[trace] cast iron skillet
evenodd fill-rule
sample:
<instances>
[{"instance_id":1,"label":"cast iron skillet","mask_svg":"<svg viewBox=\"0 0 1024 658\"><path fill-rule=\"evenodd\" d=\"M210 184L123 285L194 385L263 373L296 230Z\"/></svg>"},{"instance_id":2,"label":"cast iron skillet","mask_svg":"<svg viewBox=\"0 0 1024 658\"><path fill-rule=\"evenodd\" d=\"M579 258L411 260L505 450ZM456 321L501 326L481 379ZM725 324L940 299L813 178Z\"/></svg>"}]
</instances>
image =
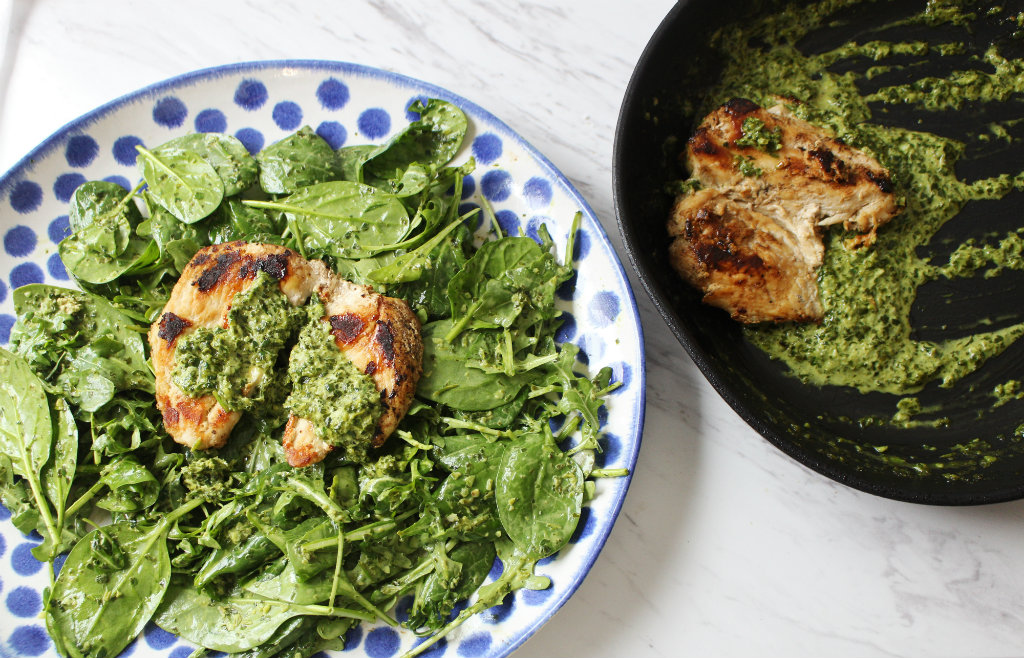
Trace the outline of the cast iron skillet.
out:
<instances>
[{"instance_id":1,"label":"cast iron skillet","mask_svg":"<svg viewBox=\"0 0 1024 658\"><path fill-rule=\"evenodd\" d=\"M886 394L860 394L850 388L805 386L745 340L739 326L722 311L704 305L668 265L665 223L671 199L663 190L666 182L686 176L677 158L699 117L685 116L681 99L697 96L714 80L719 66L705 39L721 24L780 6L770 0L723 3L719 0L681 0L668 14L648 44L635 69L620 110L614 148L613 181L617 220L632 264L660 313L711 384L743 419L770 442L806 466L841 483L888 498L937 505L969 505L1024 498L1024 399L995 407L990 392L999 383L1024 377L1024 339L949 390L932 383L918 396L924 407L935 409L922 419L949 418L949 426L903 429L862 419L892 416L897 398ZM919 292L911 320L920 339L939 340L977 331L977 321L989 319L995 328L1024 321L1024 274L1012 273L993 279L977 278L925 284ZM941 230L927 249L940 264L951 249L968 237L982 239L1023 226L1024 193L1014 192L998 202L973 202ZM1024 116L1024 101L1019 94L1003 104L970 105L959 112L922 113L905 107L877 108L875 120L961 138L991 121ZM839 24L808 36L800 47L812 51L829 49L847 39L915 39L918 28L878 29L886 20L919 12L924 1L904 2L882 2L844 14ZM1024 170L1024 125L1015 126L1014 144L992 143L968 150L957 171L962 180ZM971 29L943 27L942 38L964 41L977 52L1006 32L982 21ZM917 71L946 74L951 64L963 67L967 59L950 62L948 57L942 61L927 59ZM1024 39L1016 37L1001 44L1008 55L1024 57Z\"/></svg>"}]
</instances>

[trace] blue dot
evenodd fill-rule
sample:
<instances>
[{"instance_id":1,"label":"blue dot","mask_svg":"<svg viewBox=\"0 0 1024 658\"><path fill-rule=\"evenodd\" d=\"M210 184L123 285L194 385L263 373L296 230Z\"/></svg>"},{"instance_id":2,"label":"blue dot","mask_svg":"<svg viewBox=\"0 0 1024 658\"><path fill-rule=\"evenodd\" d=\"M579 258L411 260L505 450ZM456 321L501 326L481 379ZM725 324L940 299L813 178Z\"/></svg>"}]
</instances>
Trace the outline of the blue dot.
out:
<instances>
[{"instance_id":1,"label":"blue dot","mask_svg":"<svg viewBox=\"0 0 1024 658\"><path fill-rule=\"evenodd\" d=\"M22 586L14 589L8 594L6 602L8 610L15 616L25 618L36 616L42 609L41 598L38 592L31 588Z\"/></svg>"},{"instance_id":2,"label":"blue dot","mask_svg":"<svg viewBox=\"0 0 1024 658\"><path fill-rule=\"evenodd\" d=\"M13 570L18 574L24 576L32 575L36 573L42 568L42 564L32 555L31 551L35 546L35 544L27 543L23 543L15 547L11 555L11 562Z\"/></svg>"},{"instance_id":3,"label":"blue dot","mask_svg":"<svg viewBox=\"0 0 1024 658\"><path fill-rule=\"evenodd\" d=\"M0 505L0 520L5 520L10 518L10 511L4 506ZM0 534L0 557L2 557L6 550L6 542L2 534Z\"/></svg>"},{"instance_id":4,"label":"blue dot","mask_svg":"<svg viewBox=\"0 0 1024 658\"><path fill-rule=\"evenodd\" d=\"M498 202L506 200L511 195L511 176L506 171L500 170L492 170L483 175L481 182L481 190L485 197L491 201Z\"/></svg>"},{"instance_id":5,"label":"blue dot","mask_svg":"<svg viewBox=\"0 0 1024 658\"><path fill-rule=\"evenodd\" d=\"M9 509L0 502L0 520L6 520L11 517L11 513ZM2 556L6 547L1 534L0 537L0 556ZM4 294L0 296L0 302L2 302L7 292L4 289ZM0 286L4 285L0 282Z\"/></svg>"},{"instance_id":6,"label":"blue dot","mask_svg":"<svg viewBox=\"0 0 1024 658\"><path fill-rule=\"evenodd\" d=\"M73 167L85 167L92 163L99 151L99 146L95 140L91 137L86 135L79 135L70 138L65 148L65 157L68 164Z\"/></svg>"},{"instance_id":7,"label":"blue dot","mask_svg":"<svg viewBox=\"0 0 1024 658\"><path fill-rule=\"evenodd\" d=\"M495 624L503 621L513 612L515 597L510 594L504 598L502 602L483 611L480 614L482 621L489 624Z\"/></svg>"},{"instance_id":8,"label":"blue dot","mask_svg":"<svg viewBox=\"0 0 1024 658\"><path fill-rule=\"evenodd\" d=\"M591 239L589 233L581 228L576 233L573 248L573 259L578 261L584 259L589 253L591 245Z\"/></svg>"},{"instance_id":9,"label":"blue dot","mask_svg":"<svg viewBox=\"0 0 1024 658\"><path fill-rule=\"evenodd\" d=\"M552 199L552 190L550 182L545 179L538 177L532 177L524 184L523 191L523 195L528 205L533 208L540 208L549 205Z\"/></svg>"},{"instance_id":10,"label":"blue dot","mask_svg":"<svg viewBox=\"0 0 1024 658\"><path fill-rule=\"evenodd\" d=\"M581 336L576 344L579 349L576 356L576 360L581 363L587 365L590 361L589 355L586 349L585 336Z\"/></svg>"},{"instance_id":11,"label":"blue dot","mask_svg":"<svg viewBox=\"0 0 1024 658\"><path fill-rule=\"evenodd\" d=\"M618 394L629 388L632 380L632 368L627 362L619 362L612 365L612 383L619 383L622 384L611 393Z\"/></svg>"},{"instance_id":12,"label":"blue dot","mask_svg":"<svg viewBox=\"0 0 1024 658\"><path fill-rule=\"evenodd\" d=\"M37 283L42 283L44 279L44 275L41 268L36 264L31 262L27 262L18 265L11 270L10 275L10 283L12 289L16 289L22 286Z\"/></svg>"},{"instance_id":13,"label":"blue dot","mask_svg":"<svg viewBox=\"0 0 1024 658\"><path fill-rule=\"evenodd\" d=\"M445 653L448 644L446 638L442 638L421 652L418 656L431 657L436 657L441 656ZM414 647L418 647L431 638L427 637L419 637L414 644Z\"/></svg>"},{"instance_id":14,"label":"blue dot","mask_svg":"<svg viewBox=\"0 0 1024 658\"><path fill-rule=\"evenodd\" d=\"M143 140L133 135L127 135L118 138L114 143L112 149L112 153L116 161L120 164L126 166L135 166L138 153L136 146L144 146Z\"/></svg>"},{"instance_id":15,"label":"blue dot","mask_svg":"<svg viewBox=\"0 0 1024 658\"><path fill-rule=\"evenodd\" d=\"M580 344L585 347L589 360L601 360L605 347L603 339L598 334L589 334L581 339Z\"/></svg>"},{"instance_id":16,"label":"blue dot","mask_svg":"<svg viewBox=\"0 0 1024 658\"><path fill-rule=\"evenodd\" d=\"M500 577L504 569L503 564L500 558L496 557L494 561L488 574L488 579L495 580Z\"/></svg>"},{"instance_id":17,"label":"blue dot","mask_svg":"<svg viewBox=\"0 0 1024 658\"><path fill-rule=\"evenodd\" d=\"M620 310L620 304L618 296L614 293L610 291L603 291L596 294L591 301L590 306L590 320L598 327L608 326L618 317Z\"/></svg>"},{"instance_id":18,"label":"blue dot","mask_svg":"<svg viewBox=\"0 0 1024 658\"><path fill-rule=\"evenodd\" d=\"M139 642L139 638L137 635L122 651L116 658L127 658L133 654L137 648Z\"/></svg>"},{"instance_id":19,"label":"blue dot","mask_svg":"<svg viewBox=\"0 0 1024 658\"><path fill-rule=\"evenodd\" d=\"M58 252L50 255L47 261L47 270L51 278L63 281L69 280L69 277Z\"/></svg>"},{"instance_id":20,"label":"blue dot","mask_svg":"<svg viewBox=\"0 0 1024 658\"><path fill-rule=\"evenodd\" d=\"M54 194L58 200L64 203L69 202L75 190L87 180L82 174L76 173L69 173L58 176L53 187Z\"/></svg>"},{"instance_id":21,"label":"blue dot","mask_svg":"<svg viewBox=\"0 0 1024 658\"><path fill-rule=\"evenodd\" d=\"M272 112L272 117L276 125L284 130L295 130L301 123L303 114L299 105L291 101L283 101L276 104Z\"/></svg>"},{"instance_id":22,"label":"blue dot","mask_svg":"<svg viewBox=\"0 0 1024 658\"><path fill-rule=\"evenodd\" d=\"M467 658L472 658L485 655L490 648L492 642L491 633L482 631L463 638L458 648L458 655Z\"/></svg>"},{"instance_id":23,"label":"blue dot","mask_svg":"<svg viewBox=\"0 0 1024 658\"><path fill-rule=\"evenodd\" d=\"M574 315L564 310L561 315L562 323L556 332L555 338L556 342L561 343L571 342L575 337L577 330L577 325Z\"/></svg>"},{"instance_id":24,"label":"blue dot","mask_svg":"<svg viewBox=\"0 0 1024 658\"><path fill-rule=\"evenodd\" d=\"M409 595L400 599L395 607L394 613L395 617L399 622L404 623L408 621L411 608L415 599Z\"/></svg>"},{"instance_id":25,"label":"blue dot","mask_svg":"<svg viewBox=\"0 0 1024 658\"><path fill-rule=\"evenodd\" d=\"M254 155L260 151L263 147L265 142L263 134L259 131L253 128L243 128L235 133L235 137L244 145L249 153Z\"/></svg>"},{"instance_id":26,"label":"blue dot","mask_svg":"<svg viewBox=\"0 0 1024 658\"><path fill-rule=\"evenodd\" d=\"M504 235L509 236L518 236L520 227L520 220L518 216L514 211L508 210L502 210L495 213L497 221Z\"/></svg>"},{"instance_id":27,"label":"blue dot","mask_svg":"<svg viewBox=\"0 0 1024 658\"><path fill-rule=\"evenodd\" d=\"M588 536L592 533L596 524L589 507L582 507L577 527L569 541L575 543Z\"/></svg>"},{"instance_id":28,"label":"blue dot","mask_svg":"<svg viewBox=\"0 0 1024 658\"><path fill-rule=\"evenodd\" d=\"M144 637L146 642L151 648L160 650L168 648L176 642L176 637L170 633L149 621L144 631Z\"/></svg>"},{"instance_id":29,"label":"blue dot","mask_svg":"<svg viewBox=\"0 0 1024 658\"><path fill-rule=\"evenodd\" d=\"M464 223L467 227L474 231L480 228L485 223L485 215L482 210L477 204L469 203L464 203L459 205L459 216L466 216L470 211L474 210L478 211L475 214L467 218Z\"/></svg>"},{"instance_id":30,"label":"blue dot","mask_svg":"<svg viewBox=\"0 0 1024 658\"><path fill-rule=\"evenodd\" d=\"M341 147L345 144L347 137L347 132L345 128L341 123L334 121L324 121L318 125L315 133L330 145L332 149L337 149Z\"/></svg>"},{"instance_id":31,"label":"blue dot","mask_svg":"<svg viewBox=\"0 0 1024 658\"><path fill-rule=\"evenodd\" d=\"M14 323L15 323L15 317L7 314L0 314L0 344L7 344L10 339L10 333ZM8 517L10 513L8 510Z\"/></svg>"},{"instance_id":32,"label":"blue dot","mask_svg":"<svg viewBox=\"0 0 1024 658\"><path fill-rule=\"evenodd\" d=\"M391 120L389 114L384 110L380 108L370 108L363 111L359 116L357 121L358 130L366 137L370 139L377 139L383 137L389 133L391 124Z\"/></svg>"},{"instance_id":33,"label":"blue dot","mask_svg":"<svg viewBox=\"0 0 1024 658\"><path fill-rule=\"evenodd\" d=\"M416 121L420 119L420 114L409 109L417 101L419 101L421 105L426 106L429 100L429 97L425 95L418 95L412 97L407 101L406 106L407 109L405 113L407 119L411 122Z\"/></svg>"},{"instance_id":34,"label":"blue dot","mask_svg":"<svg viewBox=\"0 0 1024 658\"><path fill-rule=\"evenodd\" d=\"M462 183L462 190L461 199L465 200L471 197L476 190L476 184L475 179L471 176L464 176Z\"/></svg>"},{"instance_id":35,"label":"blue dot","mask_svg":"<svg viewBox=\"0 0 1024 658\"><path fill-rule=\"evenodd\" d=\"M63 553L54 557L54 563L53 567L55 576L59 575L62 568L67 559L68 555L67 553Z\"/></svg>"},{"instance_id":36,"label":"blue dot","mask_svg":"<svg viewBox=\"0 0 1024 658\"><path fill-rule=\"evenodd\" d=\"M483 164L489 164L495 161L502 155L503 147L501 139L497 136L491 133L485 133L476 137L472 144L471 150L477 162Z\"/></svg>"},{"instance_id":37,"label":"blue dot","mask_svg":"<svg viewBox=\"0 0 1024 658\"><path fill-rule=\"evenodd\" d=\"M240 83L235 92L234 98L234 102L245 110L252 111L256 110L263 106L268 98L268 92L266 86L260 81L253 79L245 79Z\"/></svg>"},{"instance_id":38,"label":"blue dot","mask_svg":"<svg viewBox=\"0 0 1024 658\"><path fill-rule=\"evenodd\" d=\"M46 650L50 643L49 637L42 628L35 626L22 626L15 629L9 638L8 643L15 653L25 656L37 656L42 654Z\"/></svg>"},{"instance_id":39,"label":"blue dot","mask_svg":"<svg viewBox=\"0 0 1024 658\"><path fill-rule=\"evenodd\" d=\"M188 113L185 104L179 99L171 95L160 100L155 104L152 115L155 122L160 125L170 128L175 128L183 125Z\"/></svg>"},{"instance_id":40,"label":"blue dot","mask_svg":"<svg viewBox=\"0 0 1024 658\"><path fill-rule=\"evenodd\" d=\"M578 277L578 271L574 269L572 273L568 279L560 284L556 290L556 294L561 300L570 301L574 299Z\"/></svg>"},{"instance_id":41,"label":"blue dot","mask_svg":"<svg viewBox=\"0 0 1024 658\"><path fill-rule=\"evenodd\" d=\"M12 190L9 197L10 204L15 211L21 214L25 214L36 210L42 202L43 196L42 188L37 183L30 181L20 181Z\"/></svg>"},{"instance_id":42,"label":"blue dot","mask_svg":"<svg viewBox=\"0 0 1024 658\"><path fill-rule=\"evenodd\" d=\"M606 433L598 440L602 450L595 455L595 466L603 468L617 463L621 452L622 444L620 438L613 434Z\"/></svg>"},{"instance_id":43,"label":"blue dot","mask_svg":"<svg viewBox=\"0 0 1024 658\"><path fill-rule=\"evenodd\" d=\"M16 257L23 257L32 253L37 245L37 238L35 233L30 227L23 225L18 225L8 230L4 236L4 248L7 254Z\"/></svg>"},{"instance_id":44,"label":"blue dot","mask_svg":"<svg viewBox=\"0 0 1024 658\"><path fill-rule=\"evenodd\" d=\"M345 645L343 651L351 651L358 647L362 639L363 633L363 626L358 624L347 631L344 637Z\"/></svg>"},{"instance_id":45,"label":"blue dot","mask_svg":"<svg viewBox=\"0 0 1024 658\"><path fill-rule=\"evenodd\" d=\"M551 221L550 217L537 216L530 218L527 223L526 235L539 244L541 244L540 228L543 225L549 225Z\"/></svg>"},{"instance_id":46,"label":"blue dot","mask_svg":"<svg viewBox=\"0 0 1024 658\"><path fill-rule=\"evenodd\" d=\"M542 604L549 599L553 592L553 587L550 586L542 590L537 590L523 589L521 595L523 602L527 605L534 606Z\"/></svg>"},{"instance_id":47,"label":"blue dot","mask_svg":"<svg viewBox=\"0 0 1024 658\"><path fill-rule=\"evenodd\" d=\"M390 628L384 627L372 629L368 634L365 641L364 649L367 655L371 658L388 658L396 653L400 644L400 640L398 634Z\"/></svg>"},{"instance_id":48,"label":"blue dot","mask_svg":"<svg viewBox=\"0 0 1024 658\"><path fill-rule=\"evenodd\" d=\"M188 658L194 650L193 648L186 646L180 646L173 648L169 654L169 658Z\"/></svg>"},{"instance_id":49,"label":"blue dot","mask_svg":"<svg viewBox=\"0 0 1024 658\"><path fill-rule=\"evenodd\" d=\"M597 418L599 422L599 428L603 428L607 424L609 416L608 410L606 406L601 406L597 412Z\"/></svg>"},{"instance_id":50,"label":"blue dot","mask_svg":"<svg viewBox=\"0 0 1024 658\"><path fill-rule=\"evenodd\" d=\"M331 77L321 83L317 88L316 95L322 107L328 110L338 110L344 107L347 103L350 96L348 87L343 83L335 78Z\"/></svg>"},{"instance_id":51,"label":"blue dot","mask_svg":"<svg viewBox=\"0 0 1024 658\"><path fill-rule=\"evenodd\" d=\"M227 128L227 120L225 115L220 110L213 108L201 110L196 116L194 123L195 131L203 133L216 132L225 132Z\"/></svg>"},{"instance_id":52,"label":"blue dot","mask_svg":"<svg viewBox=\"0 0 1024 658\"><path fill-rule=\"evenodd\" d=\"M104 182L112 183L120 186L126 191L130 191L133 186L129 180L123 176L115 175L111 175L103 179Z\"/></svg>"}]
</instances>

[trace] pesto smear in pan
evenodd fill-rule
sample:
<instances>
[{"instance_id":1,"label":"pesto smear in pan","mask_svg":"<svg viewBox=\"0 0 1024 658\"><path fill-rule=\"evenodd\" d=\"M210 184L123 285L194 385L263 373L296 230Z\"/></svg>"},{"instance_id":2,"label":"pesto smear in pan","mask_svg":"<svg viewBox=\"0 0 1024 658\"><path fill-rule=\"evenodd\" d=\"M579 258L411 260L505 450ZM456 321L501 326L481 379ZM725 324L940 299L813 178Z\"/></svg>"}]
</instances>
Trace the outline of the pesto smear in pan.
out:
<instances>
[{"instance_id":1,"label":"pesto smear in pan","mask_svg":"<svg viewBox=\"0 0 1024 658\"><path fill-rule=\"evenodd\" d=\"M934 40L845 42L826 52L806 53L795 45L809 33L828 26L857 0L828 0L804 6L795 6L757 20L725 28L712 36L712 44L726 62L718 85L707 94L705 112L734 97L746 97L766 107L779 103L779 96L799 102L786 103L798 117L833 130L839 138L877 158L889 170L906 210L880 231L875 247L849 250L842 243L850 236L837 229L826 234L826 254L818 282L826 315L820 324L759 325L743 328L749 340L772 357L783 361L800 380L817 385L845 385L864 391L912 394L934 379L949 388L1024 335L1024 324L977 332L940 342L917 339L909 317L919 287L928 281L983 275L995 276L1007 269L1024 270L1024 228L982 243L970 239L946 257L934 257L926 247L940 228L972 201L1000 199L1015 190L1024 190L1024 171L1009 171L973 180L961 180L953 169L968 145L945 136L886 125L871 110L908 104L915 112L960 111L970 117L972 104L990 102L1021 103L1024 88L1024 61L1005 55L998 40L979 53L962 42L940 39L958 26L966 38L972 22L981 19L1000 25L1008 43L1024 40L1024 7L992 7L956 1L929 1L921 12L890 25L915 36L936 35ZM976 140L1005 147L1024 118L977 126ZM945 77L916 75L915 68L938 59ZM885 86L871 82L882 75L910 82Z\"/></svg>"}]
</instances>

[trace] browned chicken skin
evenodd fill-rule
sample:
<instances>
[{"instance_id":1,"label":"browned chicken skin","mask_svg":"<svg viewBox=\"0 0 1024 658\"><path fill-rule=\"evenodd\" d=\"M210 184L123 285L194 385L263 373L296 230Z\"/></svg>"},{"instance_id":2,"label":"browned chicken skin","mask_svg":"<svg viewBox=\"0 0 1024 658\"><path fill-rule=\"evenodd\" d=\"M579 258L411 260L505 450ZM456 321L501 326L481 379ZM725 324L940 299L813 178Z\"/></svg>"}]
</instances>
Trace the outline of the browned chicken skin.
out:
<instances>
[{"instance_id":1,"label":"browned chicken skin","mask_svg":"<svg viewBox=\"0 0 1024 658\"><path fill-rule=\"evenodd\" d=\"M159 319L151 326L149 337L156 380L156 399L165 427L175 441L198 450L223 446L242 413L223 408L211 394L193 398L181 391L172 380L176 340L199 327L227 327L227 313L235 295L251 286L260 270L278 281L281 291L292 305L302 305L316 292L327 313L322 321L330 323L337 347L361 370L373 377L384 408L371 443L378 448L394 430L412 402L421 368L422 346L418 319L403 301L378 294L368 287L356 285L335 275L321 261L309 261L289 249L274 245L234 242L207 247L199 251L183 271ZM290 465L303 466L319 462L332 448L317 436L313 425L303 418L289 417L283 442Z\"/></svg>"},{"instance_id":2,"label":"browned chicken skin","mask_svg":"<svg viewBox=\"0 0 1024 658\"><path fill-rule=\"evenodd\" d=\"M898 213L888 172L870 156L826 134L822 129L792 116L781 104L767 110L745 99L733 99L707 116L689 141L686 153L687 164L703 189L677 197L668 224L671 263L686 281L705 292L704 302L727 310L734 319L744 322L819 321L823 314L817 286L817 272L825 256L821 228L835 224L863 234L852 243L861 247L872 243L877 229ZM762 121L765 131L777 130L778 150L734 144L744 136L743 126L748 117Z\"/></svg>"}]
</instances>

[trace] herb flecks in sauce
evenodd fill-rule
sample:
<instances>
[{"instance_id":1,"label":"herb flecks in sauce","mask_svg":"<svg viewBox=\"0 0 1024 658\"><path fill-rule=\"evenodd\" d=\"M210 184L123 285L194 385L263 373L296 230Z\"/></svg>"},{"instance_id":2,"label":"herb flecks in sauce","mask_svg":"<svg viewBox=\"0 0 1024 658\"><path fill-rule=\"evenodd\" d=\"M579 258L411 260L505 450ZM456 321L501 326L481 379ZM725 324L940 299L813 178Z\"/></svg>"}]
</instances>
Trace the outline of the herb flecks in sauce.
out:
<instances>
[{"instance_id":1,"label":"herb flecks in sauce","mask_svg":"<svg viewBox=\"0 0 1024 658\"><path fill-rule=\"evenodd\" d=\"M825 316L821 324L745 327L747 338L770 355L781 360L803 381L818 385L846 385L864 392L914 393L932 379L949 388L1024 335L1024 323L941 342L916 340L909 316L919 286L938 277L966 276L986 265L993 276L1004 268L1020 268L1019 234L1010 235L997 247L964 245L946 266L933 264L918 251L970 201L1001 198L1014 189L1024 189L1024 172L1010 172L969 182L958 179L953 167L964 152L964 143L943 136L874 123L870 102L907 103L923 109L960 108L965 101L1002 101L1024 90L1024 61L1005 58L994 46L987 49L976 65L943 78L923 78L914 83L887 87L865 94L857 86L868 75L855 70L829 71L831 65L861 57L885 63L888 70L908 68L904 58L922 56L933 50L940 55L964 53L963 45L944 41L933 46L919 41L848 43L818 55L801 52L796 45L807 33L829 24L837 10L859 3L855 0L837 0L790 8L751 23L723 28L711 41L726 62L718 84L704 100L707 111L736 96L769 106L783 98L794 100L786 105L800 118L831 128L839 138L875 156L892 174L897 193L903 197L907 209L880 233L872 249L851 250L843 247L844 236L836 230L826 235L826 254L819 281ZM931 2L925 12L904 22L929 24L968 22L961 4Z\"/></svg>"}]
</instances>

